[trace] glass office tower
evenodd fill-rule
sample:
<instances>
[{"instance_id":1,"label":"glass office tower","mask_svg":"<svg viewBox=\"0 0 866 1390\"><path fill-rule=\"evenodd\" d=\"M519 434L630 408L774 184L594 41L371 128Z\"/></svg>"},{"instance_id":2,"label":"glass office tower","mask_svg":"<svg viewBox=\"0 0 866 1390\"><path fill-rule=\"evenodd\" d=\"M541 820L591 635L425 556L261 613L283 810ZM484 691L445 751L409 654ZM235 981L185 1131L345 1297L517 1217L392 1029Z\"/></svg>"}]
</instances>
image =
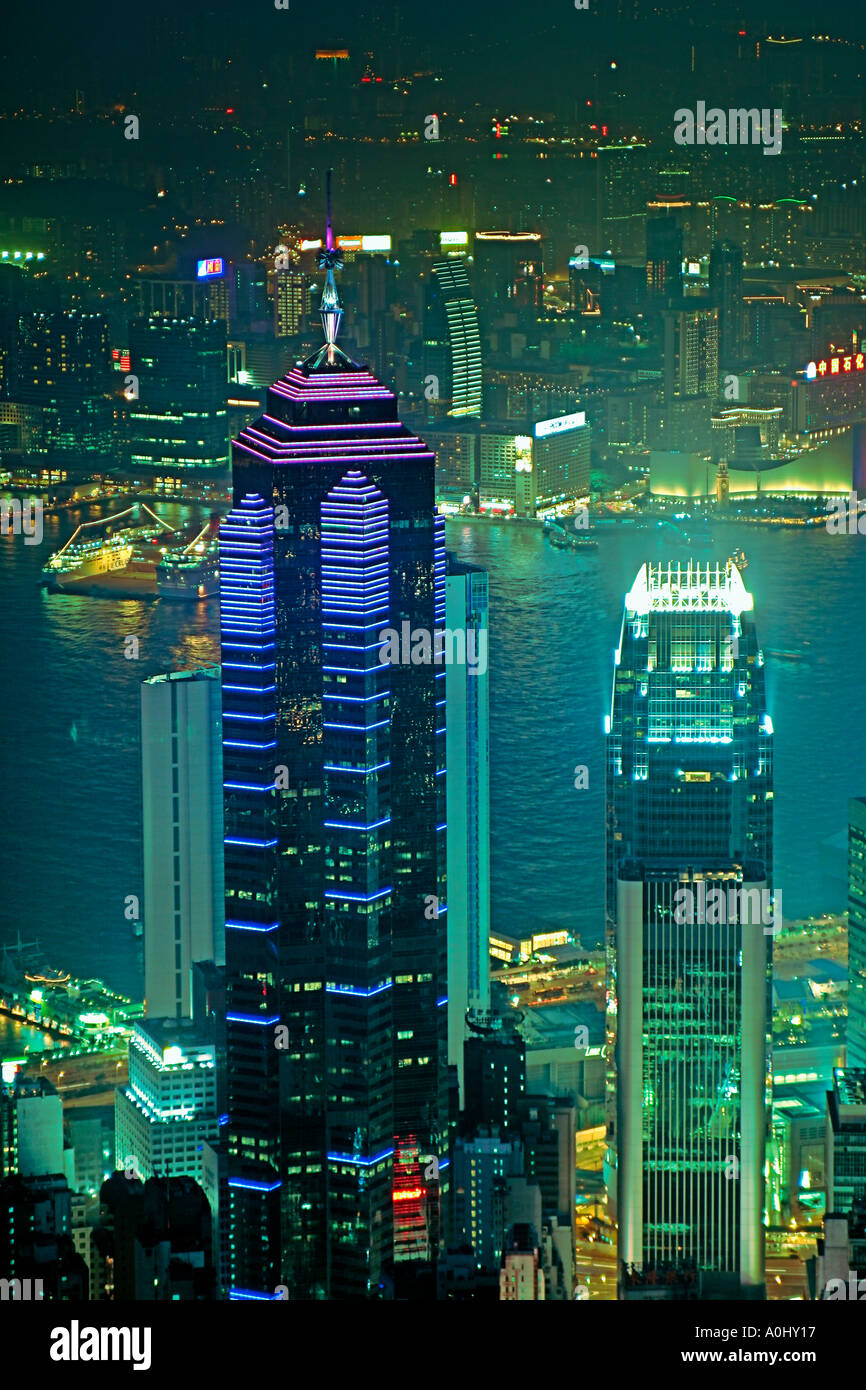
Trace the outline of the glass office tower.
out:
<instances>
[{"instance_id":1,"label":"glass office tower","mask_svg":"<svg viewBox=\"0 0 866 1390\"><path fill-rule=\"evenodd\" d=\"M615 1037L617 1189L622 1297L640 1296L648 1288L694 1281L705 1295L761 1296L764 1278L763 1229L765 1133L769 1093L770 974L774 925L772 902L772 725L765 706L763 658L750 616L753 603L734 564L645 564L626 597L607 733L607 893L610 1036Z\"/></svg>"},{"instance_id":2,"label":"glass office tower","mask_svg":"<svg viewBox=\"0 0 866 1390\"><path fill-rule=\"evenodd\" d=\"M447 666L448 718L447 748L448 782L448 1009L449 1061L457 1070L461 1110L465 1105L464 1044L469 1033L468 1017L485 1026L490 1020L490 908L489 670L488 663L489 584L487 571L447 554L446 601L447 630L473 634L475 664L455 662Z\"/></svg>"},{"instance_id":3,"label":"glass office tower","mask_svg":"<svg viewBox=\"0 0 866 1390\"><path fill-rule=\"evenodd\" d=\"M445 897L445 669L441 664L385 664L381 631L407 623L432 635L445 624L444 524L434 513L434 455L398 419L395 396L334 344L341 314L332 272L339 261L328 232L321 311L327 342L318 354L270 387L265 413L234 442L234 509L224 525L221 558L224 693L229 1114L230 1261L232 1297L272 1297L280 1284L295 1298L376 1298L397 1261L435 1259L439 1238L439 1157L446 1147L447 1005L444 915L427 921L424 900Z\"/></svg>"},{"instance_id":4,"label":"glass office tower","mask_svg":"<svg viewBox=\"0 0 866 1390\"><path fill-rule=\"evenodd\" d=\"M453 257L433 264L425 307L424 326L424 377L432 374L438 384L429 400L441 403L444 412L453 417L480 417L482 405L482 349L477 307L473 297L466 266L460 258Z\"/></svg>"},{"instance_id":5,"label":"glass office tower","mask_svg":"<svg viewBox=\"0 0 866 1390\"><path fill-rule=\"evenodd\" d=\"M851 798L849 802L848 829L848 927L849 949L848 976L848 1011L846 1041L846 1065L850 1068L866 1068L866 798Z\"/></svg>"}]
</instances>

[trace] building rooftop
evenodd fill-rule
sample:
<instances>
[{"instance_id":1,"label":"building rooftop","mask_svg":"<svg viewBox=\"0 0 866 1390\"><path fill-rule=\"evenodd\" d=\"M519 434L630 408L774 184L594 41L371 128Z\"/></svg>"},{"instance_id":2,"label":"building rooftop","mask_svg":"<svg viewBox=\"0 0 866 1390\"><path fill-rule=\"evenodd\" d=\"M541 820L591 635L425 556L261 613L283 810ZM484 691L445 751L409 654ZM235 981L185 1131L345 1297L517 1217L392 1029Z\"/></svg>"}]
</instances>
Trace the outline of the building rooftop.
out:
<instances>
[{"instance_id":1,"label":"building rooftop","mask_svg":"<svg viewBox=\"0 0 866 1390\"><path fill-rule=\"evenodd\" d=\"M636 614L646 614L650 612L713 611L728 612L737 616L753 608L753 597L746 589L739 571L732 560L722 563L674 562L644 563L624 601L627 611Z\"/></svg>"}]
</instances>

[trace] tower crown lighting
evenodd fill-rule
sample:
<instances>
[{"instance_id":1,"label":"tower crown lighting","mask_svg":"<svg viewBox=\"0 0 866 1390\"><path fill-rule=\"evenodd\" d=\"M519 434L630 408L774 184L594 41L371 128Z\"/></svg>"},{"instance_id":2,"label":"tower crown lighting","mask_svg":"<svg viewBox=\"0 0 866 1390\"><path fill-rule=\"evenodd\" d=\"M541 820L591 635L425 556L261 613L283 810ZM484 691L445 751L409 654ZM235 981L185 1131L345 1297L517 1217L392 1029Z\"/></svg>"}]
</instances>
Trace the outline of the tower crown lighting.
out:
<instances>
[{"instance_id":1,"label":"tower crown lighting","mask_svg":"<svg viewBox=\"0 0 866 1390\"><path fill-rule=\"evenodd\" d=\"M737 615L753 609L753 597L746 589L739 571L729 559L725 564L687 562L647 563L643 565L625 601L630 614L646 614L650 612L697 611L721 611Z\"/></svg>"}]
</instances>

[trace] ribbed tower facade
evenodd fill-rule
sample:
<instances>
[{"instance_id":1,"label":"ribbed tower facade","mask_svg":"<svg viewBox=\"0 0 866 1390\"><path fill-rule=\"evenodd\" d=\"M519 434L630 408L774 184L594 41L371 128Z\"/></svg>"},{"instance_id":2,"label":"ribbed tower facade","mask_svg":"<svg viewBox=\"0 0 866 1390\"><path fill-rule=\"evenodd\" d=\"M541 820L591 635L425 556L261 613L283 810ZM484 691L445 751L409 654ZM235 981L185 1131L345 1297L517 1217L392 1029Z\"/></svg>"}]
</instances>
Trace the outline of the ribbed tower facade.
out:
<instances>
[{"instance_id":1,"label":"ribbed tower facade","mask_svg":"<svg viewBox=\"0 0 866 1390\"><path fill-rule=\"evenodd\" d=\"M435 1261L439 1240L440 1160L446 1151L447 1005L445 934L445 671L439 664L387 664L383 629L424 629L432 635L445 624L444 524L435 515L433 454L398 419L395 396L335 346L340 315L329 230L322 312L326 345L270 388L265 413L233 443L234 510L225 524L223 648L226 713L226 855L231 1283L234 1297L270 1297L283 1284L293 1299L381 1297L400 1260ZM425 918L425 903L435 896L442 906L438 918ZM230 677L233 655L242 669L241 692Z\"/></svg>"},{"instance_id":2,"label":"ribbed tower facade","mask_svg":"<svg viewBox=\"0 0 866 1390\"><path fill-rule=\"evenodd\" d=\"M433 264L425 312L424 363L427 380L425 395L431 402L441 402L444 412L450 417L480 417L482 408L482 347L477 307L473 297L466 266L460 258L455 257Z\"/></svg>"},{"instance_id":3,"label":"ribbed tower facade","mask_svg":"<svg viewBox=\"0 0 866 1390\"><path fill-rule=\"evenodd\" d=\"M764 1280L764 1168L769 1086L770 973L775 922L772 894L772 724L766 711L763 660L750 614L753 603L735 566L728 564L645 564L626 598L608 726L607 826L610 1040L615 1038L617 1194L622 1297L639 1297L646 1286L695 1284L706 1296L761 1297Z\"/></svg>"}]
</instances>

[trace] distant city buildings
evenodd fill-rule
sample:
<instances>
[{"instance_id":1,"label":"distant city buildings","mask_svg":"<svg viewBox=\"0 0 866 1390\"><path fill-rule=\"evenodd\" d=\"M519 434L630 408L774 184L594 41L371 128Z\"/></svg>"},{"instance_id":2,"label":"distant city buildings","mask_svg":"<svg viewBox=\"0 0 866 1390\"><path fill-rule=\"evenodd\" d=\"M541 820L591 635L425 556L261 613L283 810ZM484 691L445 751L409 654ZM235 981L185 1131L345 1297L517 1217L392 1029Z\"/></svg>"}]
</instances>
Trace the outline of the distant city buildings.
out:
<instances>
[{"instance_id":1,"label":"distant city buildings","mask_svg":"<svg viewBox=\"0 0 866 1390\"><path fill-rule=\"evenodd\" d=\"M71 310L63 312L24 314L20 317L16 369L8 385L22 412L22 442L25 453L76 460L89 455L108 457L112 441L112 384L109 324L103 315Z\"/></svg>"},{"instance_id":2,"label":"distant city buildings","mask_svg":"<svg viewBox=\"0 0 866 1390\"><path fill-rule=\"evenodd\" d=\"M437 455L437 496L442 503L460 506L466 497L478 509L514 513L519 516L554 515L559 511L571 511L578 500L590 496L591 431L584 410L547 419L438 422L427 430L427 436Z\"/></svg>"},{"instance_id":3,"label":"distant city buildings","mask_svg":"<svg viewBox=\"0 0 866 1390\"><path fill-rule=\"evenodd\" d=\"M474 278L479 302L486 314L493 315L510 310L536 310L541 309L544 277L541 233L534 231L476 231L474 243Z\"/></svg>"},{"instance_id":4,"label":"distant city buildings","mask_svg":"<svg viewBox=\"0 0 866 1390\"><path fill-rule=\"evenodd\" d=\"M661 304L680 296L682 280L683 238L681 227L674 216L662 215L648 218L646 224L646 278L647 288L651 301Z\"/></svg>"}]
</instances>

